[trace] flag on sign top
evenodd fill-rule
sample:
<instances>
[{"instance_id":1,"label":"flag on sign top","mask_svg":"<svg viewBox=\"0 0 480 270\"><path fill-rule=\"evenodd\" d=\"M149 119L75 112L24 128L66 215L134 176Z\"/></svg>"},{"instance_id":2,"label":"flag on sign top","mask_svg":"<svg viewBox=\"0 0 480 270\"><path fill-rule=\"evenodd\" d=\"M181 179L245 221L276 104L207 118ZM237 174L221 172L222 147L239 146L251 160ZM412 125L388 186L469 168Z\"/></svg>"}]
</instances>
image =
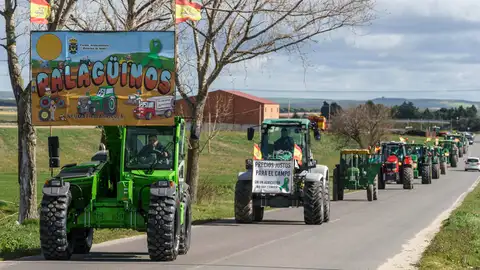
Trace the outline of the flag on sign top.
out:
<instances>
[{"instance_id":1,"label":"flag on sign top","mask_svg":"<svg viewBox=\"0 0 480 270\"><path fill-rule=\"evenodd\" d=\"M303 157L301 148L296 144L294 146L294 159L297 160L297 161L300 166L302 165L302 161Z\"/></svg>"},{"instance_id":2,"label":"flag on sign top","mask_svg":"<svg viewBox=\"0 0 480 270\"><path fill-rule=\"evenodd\" d=\"M262 154L259 146L257 145L259 144L254 144L254 160L261 160L262 158Z\"/></svg>"},{"instance_id":3,"label":"flag on sign top","mask_svg":"<svg viewBox=\"0 0 480 270\"><path fill-rule=\"evenodd\" d=\"M30 20L32 23L41 24L47 24L51 11L49 2L51 1L49 0L31 0L30 3Z\"/></svg>"},{"instance_id":4,"label":"flag on sign top","mask_svg":"<svg viewBox=\"0 0 480 270\"><path fill-rule=\"evenodd\" d=\"M176 0L176 22L177 24L188 20L195 21L199 21L201 18L201 11L202 5L201 0Z\"/></svg>"}]
</instances>

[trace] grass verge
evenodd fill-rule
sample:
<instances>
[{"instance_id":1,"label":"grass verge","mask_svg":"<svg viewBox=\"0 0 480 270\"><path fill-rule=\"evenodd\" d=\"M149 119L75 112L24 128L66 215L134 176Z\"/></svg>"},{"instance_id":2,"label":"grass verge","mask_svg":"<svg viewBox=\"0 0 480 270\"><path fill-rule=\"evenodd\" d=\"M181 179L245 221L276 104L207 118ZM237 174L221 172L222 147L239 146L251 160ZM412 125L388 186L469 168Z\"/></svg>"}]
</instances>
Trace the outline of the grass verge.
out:
<instances>
[{"instance_id":1,"label":"grass verge","mask_svg":"<svg viewBox=\"0 0 480 270\"><path fill-rule=\"evenodd\" d=\"M421 259L418 264L419 269L423 270L438 269L444 270L471 269L480 269L480 186L477 186L471 193L467 195L461 206L454 210L450 216L443 224L441 229L434 238L423 254Z\"/></svg>"}]
</instances>

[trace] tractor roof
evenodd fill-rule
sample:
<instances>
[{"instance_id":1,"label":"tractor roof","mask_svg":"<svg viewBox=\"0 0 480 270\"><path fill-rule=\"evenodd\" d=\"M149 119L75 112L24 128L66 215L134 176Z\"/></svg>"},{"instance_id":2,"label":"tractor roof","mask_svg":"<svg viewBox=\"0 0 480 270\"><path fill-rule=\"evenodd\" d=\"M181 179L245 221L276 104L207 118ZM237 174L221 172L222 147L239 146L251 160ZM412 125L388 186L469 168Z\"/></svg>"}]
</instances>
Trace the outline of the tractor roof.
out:
<instances>
[{"instance_id":1,"label":"tractor roof","mask_svg":"<svg viewBox=\"0 0 480 270\"><path fill-rule=\"evenodd\" d=\"M341 149L341 154L370 154L370 151L367 149L343 149L342 151Z\"/></svg>"},{"instance_id":2,"label":"tractor roof","mask_svg":"<svg viewBox=\"0 0 480 270\"><path fill-rule=\"evenodd\" d=\"M281 125L298 124L310 126L310 120L308 119L298 118L292 119L288 118L288 119L283 118L281 119L265 119L262 124L273 125Z\"/></svg>"}]
</instances>

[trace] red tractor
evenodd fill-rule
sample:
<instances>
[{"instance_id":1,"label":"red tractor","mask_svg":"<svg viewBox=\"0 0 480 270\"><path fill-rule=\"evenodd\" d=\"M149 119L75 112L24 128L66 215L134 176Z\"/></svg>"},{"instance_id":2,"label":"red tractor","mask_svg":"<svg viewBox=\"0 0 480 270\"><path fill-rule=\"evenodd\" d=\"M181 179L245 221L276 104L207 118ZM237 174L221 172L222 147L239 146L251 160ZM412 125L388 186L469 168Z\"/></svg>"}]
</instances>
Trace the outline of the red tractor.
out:
<instances>
[{"instance_id":1,"label":"red tractor","mask_svg":"<svg viewBox=\"0 0 480 270\"><path fill-rule=\"evenodd\" d=\"M383 142L381 145L381 149L382 157L384 161L381 167L381 170L379 182L379 189L385 189L386 184L394 183L399 184L403 184L403 189L413 189L413 178L414 180L413 166L414 162L410 156L407 156L404 142Z\"/></svg>"}]
</instances>

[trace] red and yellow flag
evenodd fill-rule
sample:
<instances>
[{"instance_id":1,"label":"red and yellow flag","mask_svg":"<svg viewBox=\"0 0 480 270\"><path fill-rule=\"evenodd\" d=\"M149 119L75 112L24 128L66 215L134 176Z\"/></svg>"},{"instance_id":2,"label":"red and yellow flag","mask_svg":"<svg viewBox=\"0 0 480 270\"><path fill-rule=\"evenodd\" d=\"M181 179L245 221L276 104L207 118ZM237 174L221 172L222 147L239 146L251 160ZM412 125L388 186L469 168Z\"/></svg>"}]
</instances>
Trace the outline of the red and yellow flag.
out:
<instances>
[{"instance_id":1,"label":"red and yellow flag","mask_svg":"<svg viewBox=\"0 0 480 270\"><path fill-rule=\"evenodd\" d=\"M260 148L258 144L254 144L254 160L261 160L262 158L262 154Z\"/></svg>"},{"instance_id":2,"label":"red and yellow flag","mask_svg":"<svg viewBox=\"0 0 480 270\"><path fill-rule=\"evenodd\" d=\"M176 22L177 24L188 20L197 21L201 19L201 9L202 7L201 0L176 0Z\"/></svg>"},{"instance_id":3,"label":"red and yellow flag","mask_svg":"<svg viewBox=\"0 0 480 270\"><path fill-rule=\"evenodd\" d=\"M300 166L302 165L302 160L303 156L302 154L302 150L296 143L294 146L294 155L293 155L295 160L297 160L297 161Z\"/></svg>"},{"instance_id":4,"label":"red and yellow flag","mask_svg":"<svg viewBox=\"0 0 480 270\"><path fill-rule=\"evenodd\" d=\"M48 22L48 18L50 17L51 9L49 2L51 0L30 0L30 11L31 15L30 16L30 20L32 23L41 24L47 24Z\"/></svg>"}]
</instances>

